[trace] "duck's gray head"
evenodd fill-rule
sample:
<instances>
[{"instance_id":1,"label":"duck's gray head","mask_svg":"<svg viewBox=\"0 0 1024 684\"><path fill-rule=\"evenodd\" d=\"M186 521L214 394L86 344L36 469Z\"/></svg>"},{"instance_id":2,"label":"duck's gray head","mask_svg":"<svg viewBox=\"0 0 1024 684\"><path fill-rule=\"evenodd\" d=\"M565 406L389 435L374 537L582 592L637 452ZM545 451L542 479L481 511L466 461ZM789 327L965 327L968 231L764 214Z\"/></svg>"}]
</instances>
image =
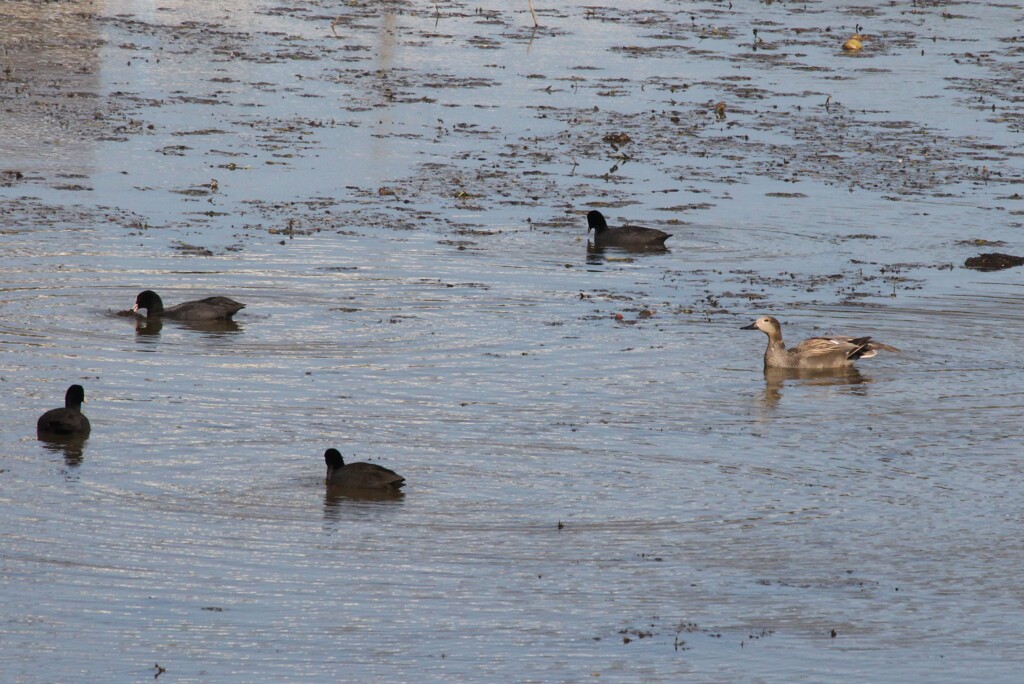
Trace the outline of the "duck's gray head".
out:
<instances>
[{"instance_id":1,"label":"duck's gray head","mask_svg":"<svg viewBox=\"0 0 1024 684\"><path fill-rule=\"evenodd\" d=\"M765 333L772 338L781 337L781 325L777 319L771 316L762 316L749 325L741 327L742 330L759 330Z\"/></svg>"}]
</instances>

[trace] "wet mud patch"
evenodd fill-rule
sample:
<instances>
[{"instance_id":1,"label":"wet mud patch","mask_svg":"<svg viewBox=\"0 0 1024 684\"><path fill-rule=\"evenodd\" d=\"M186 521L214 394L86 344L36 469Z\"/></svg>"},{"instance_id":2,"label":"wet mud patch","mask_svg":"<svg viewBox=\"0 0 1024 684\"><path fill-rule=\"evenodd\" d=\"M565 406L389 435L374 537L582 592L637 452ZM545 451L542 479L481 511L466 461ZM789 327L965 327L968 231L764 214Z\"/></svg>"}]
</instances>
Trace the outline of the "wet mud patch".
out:
<instances>
[{"instance_id":1,"label":"wet mud patch","mask_svg":"<svg viewBox=\"0 0 1024 684\"><path fill-rule=\"evenodd\" d=\"M986 253L975 257L967 258L964 264L966 268L982 271L997 271L1024 265L1024 257L1001 253Z\"/></svg>"},{"instance_id":2,"label":"wet mud patch","mask_svg":"<svg viewBox=\"0 0 1024 684\"><path fill-rule=\"evenodd\" d=\"M113 225L132 231L147 230L152 227L143 215L122 209L89 205L58 204L46 202L36 197L22 197L5 200L0 210L0 226L13 232L28 232L46 228L61 230L92 230L104 225Z\"/></svg>"},{"instance_id":3,"label":"wet mud patch","mask_svg":"<svg viewBox=\"0 0 1024 684\"><path fill-rule=\"evenodd\" d=\"M922 289L927 281L927 271L933 269L949 270L953 265L895 264L889 265L854 261L849 267L830 273L800 273L793 271L773 274L738 270L731 270L724 279L725 283L733 282L745 285L737 292L727 291L719 293L711 289L717 281L705 280L705 301L721 311L730 307L743 308L743 302L764 301L769 308L793 306L798 303L830 304L835 303L853 304L866 300L885 300L897 297L901 294Z\"/></svg>"},{"instance_id":4,"label":"wet mud patch","mask_svg":"<svg viewBox=\"0 0 1024 684\"><path fill-rule=\"evenodd\" d=\"M643 640L652 640L654 648L670 649L674 652L683 652L701 649L704 644L700 640L706 638L725 641L737 648L742 648L752 643L769 637L775 634L775 630L763 626L745 629L737 626L718 628L704 628L694 622L665 620L659 616L654 616L639 626L633 625L621 627L612 635L594 636L594 640L614 639L624 646L636 645Z\"/></svg>"}]
</instances>

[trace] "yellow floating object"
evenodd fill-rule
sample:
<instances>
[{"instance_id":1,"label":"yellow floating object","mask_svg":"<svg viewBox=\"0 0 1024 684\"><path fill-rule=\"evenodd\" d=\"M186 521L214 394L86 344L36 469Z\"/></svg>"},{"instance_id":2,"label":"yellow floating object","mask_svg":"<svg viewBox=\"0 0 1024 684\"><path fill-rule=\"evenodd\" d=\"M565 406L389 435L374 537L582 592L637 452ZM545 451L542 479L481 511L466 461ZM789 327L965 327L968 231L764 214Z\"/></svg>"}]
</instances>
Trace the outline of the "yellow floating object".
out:
<instances>
[{"instance_id":1,"label":"yellow floating object","mask_svg":"<svg viewBox=\"0 0 1024 684\"><path fill-rule=\"evenodd\" d=\"M863 45L861 41L861 37L857 34L855 34L841 46L843 50L852 51L856 51L862 49Z\"/></svg>"}]
</instances>

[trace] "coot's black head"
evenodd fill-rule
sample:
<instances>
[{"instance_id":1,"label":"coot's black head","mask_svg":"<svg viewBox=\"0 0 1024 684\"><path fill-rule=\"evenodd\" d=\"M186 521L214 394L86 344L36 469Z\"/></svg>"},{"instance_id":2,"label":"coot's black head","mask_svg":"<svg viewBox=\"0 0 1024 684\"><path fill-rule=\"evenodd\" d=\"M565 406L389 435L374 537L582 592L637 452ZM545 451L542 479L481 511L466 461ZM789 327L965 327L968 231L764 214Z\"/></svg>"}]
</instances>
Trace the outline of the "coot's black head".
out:
<instances>
[{"instance_id":1,"label":"coot's black head","mask_svg":"<svg viewBox=\"0 0 1024 684\"><path fill-rule=\"evenodd\" d=\"M71 408L80 409L81 405L85 400L84 388L81 385L73 384L67 390L65 398L65 404L66 408Z\"/></svg>"},{"instance_id":2,"label":"coot's black head","mask_svg":"<svg viewBox=\"0 0 1024 684\"><path fill-rule=\"evenodd\" d=\"M336 469L344 466L344 461L342 456L338 449L330 448L325 451L324 455L325 463L329 469Z\"/></svg>"},{"instance_id":3,"label":"coot's black head","mask_svg":"<svg viewBox=\"0 0 1024 684\"><path fill-rule=\"evenodd\" d=\"M138 294L133 309L136 313L140 309L147 309L147 315L152 316L160 313L164 310L161 298L154 292L149 289Z\"/></svg>"},{"instance_id":4,"label":"coot's black head","mask_svg":"<svg viewBox=\"0 0 1024 684\"><path fill-rule=\"evenodd\" d=\"M608 229L606 220L602 213L596 210L592 210L587 214L588 226L588 233L593 229L596 234Z\"/></svg>"}]
</instances>

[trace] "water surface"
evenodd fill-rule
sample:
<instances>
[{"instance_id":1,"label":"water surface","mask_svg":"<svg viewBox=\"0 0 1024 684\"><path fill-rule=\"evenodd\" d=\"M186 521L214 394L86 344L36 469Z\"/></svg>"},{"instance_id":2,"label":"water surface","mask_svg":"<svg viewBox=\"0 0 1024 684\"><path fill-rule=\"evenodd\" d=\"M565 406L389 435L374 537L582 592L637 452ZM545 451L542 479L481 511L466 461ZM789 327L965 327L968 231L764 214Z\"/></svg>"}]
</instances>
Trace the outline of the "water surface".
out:
<instances>
[{"instance_id":1,"label":"water surface","mask_svg":"<svg viewBox=\"0 0 1024 684\"><path fill-rule=\"evenodd\" d=\"M1 593L0 666L4 681L324 681L582 681L1010 680L1019 672L1021 431L1020 344L1024 330L1020 269L980 274L961 265L980 251L1021 252L1019 11L997 3L875 8L831 4L662 2L612 7L537 3L542 26L534 32L526 4L251 3L5 3L5 22L0 233L0 447ZM825 332L871 335L904 351L864 361L855 372L823 377L766 377L760 368L765 336L737 330L765 312L781 318L789 342ZM170 304L218 293L248 303L232 326L140 325L121 313L148 287ZM400 499L350 499L324 491L322 451L327 447L398 470L409 483ZM648 224L674 233L666 254L587 253L585 211L599 206L612 223ZM85 385L93 435L80 447L39 443L33 423L74 381ZM859 55L838 48L860 25L868 38Z\"/></svg>"}]
</instances>

